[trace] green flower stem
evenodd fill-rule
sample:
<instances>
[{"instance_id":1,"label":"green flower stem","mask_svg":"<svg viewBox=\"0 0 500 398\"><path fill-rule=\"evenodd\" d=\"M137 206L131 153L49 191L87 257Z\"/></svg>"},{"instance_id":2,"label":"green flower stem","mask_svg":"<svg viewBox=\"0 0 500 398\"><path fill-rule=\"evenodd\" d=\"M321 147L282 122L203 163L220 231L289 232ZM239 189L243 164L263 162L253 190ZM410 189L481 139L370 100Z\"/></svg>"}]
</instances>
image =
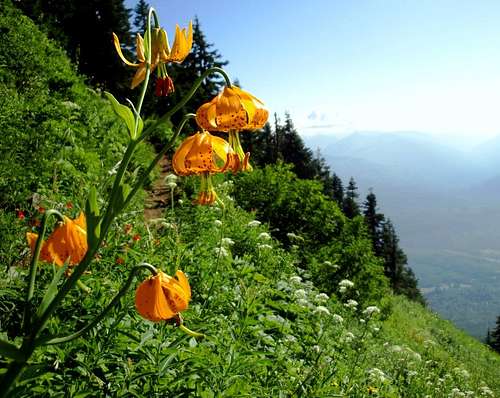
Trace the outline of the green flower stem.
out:
<instances>
[{"instance_id":1,"label":"green flower stem","mask_svg":"<svg viewBox=\"0 0 500 398\"><path fill-rule=\"evenodd\" d=\"M35 246L35 250L30 263L29 280L28 287L26 293L24 314L23 315L22 330L27 331L30 323L29 318L30 306L30 302L33 296L34 292L35 283L37 272L37 267L40 253L47 226L47 222L50 216L54 215L64 222L64 218L62 214L56 210L52 209L45 212L42 219L40 234L39 235Z\"/></svg>"},{"instance_id":2,"label":"green flower stem","mask_svg":"<svg viewBox=\"0 0 500 398\"><path fill-rule=\"evenodd\" d=\"M146 129L139 138L138 141L142 141L144 139L150 134L159 126L163 123L168 122L172 115L181 109L191 98L195 93L205 78L214 73L218 73L222 75L225 80L227 87L233 86L229 77L225 71L221 68L217 67L213 67L208 69L195 81L190 89L186 95L171 109L167 112L161 117L153 124Z\"/></svg>"},{"instance_id":3,"label":"green flower stem","mask_svg":"<svg viewBox=\"0 0 500 398\"><path fill-rule=\"evenodd\" d=\"M148 167L142 174L138 181L137 181L124 202L123 207L124 209L136 193L144 184L148 176L157 164L165 154L172 146L182 130L189 119L193 118L197 115L190 113L184 116L182 120L171 139L157 155Z\"/></svg>"},{"instance_id":4,"label":"green flower stem","mask_svg":"<svg viewBox=\"0 0 500 398\"><path fill-rule=\"evenodd\" d=\"M179 329L191 336L197 338L204 338L205 336L204 334L197 332L191 330L182 324L180 326L179 324Z\"/></svg>"},{"instance_id":5,"label":"green flower stem","mask_svg":"<svg viewBox=\"0 0 500 398\"><path fill-rule=\"evenodd\" d=\"M154 275L156 275L158 271L155 267L147 263L142 263L134 267L133 267L126 282L122 286L120 290L104 310L83 328L76 332L67 336L54 338L43 343L45 345L59 344L71 341L83 335L99 323L120 301L122 297L126 294L135 278L136 274L142 269L146 269Z\"/></svg>"}]
</instances>

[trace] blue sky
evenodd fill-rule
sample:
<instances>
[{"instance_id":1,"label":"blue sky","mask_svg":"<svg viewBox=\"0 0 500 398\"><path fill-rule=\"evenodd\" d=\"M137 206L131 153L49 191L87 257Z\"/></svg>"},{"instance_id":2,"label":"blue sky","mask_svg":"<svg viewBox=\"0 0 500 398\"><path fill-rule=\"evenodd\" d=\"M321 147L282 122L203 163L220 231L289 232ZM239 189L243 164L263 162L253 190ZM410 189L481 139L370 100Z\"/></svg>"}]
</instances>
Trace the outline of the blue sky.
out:
<instances>
[{"instance_id":1,"label":"blue sky","mask_svg":"<svg viewBox=\"0 0 500 398\"><path fill-rule=\"evenodd\" d=\"M197 14L207 38L230 63L226 68L232 77L240 80L243 87L263 100L271 111L281 114L288 109L301 133L307 135L318 133L343 133L358 130L394 131L399 130L419 131L479 139L500 134L500 1L399 0L357 1L312 0L308 1L263 0L243 1L162 0L150 3L158 10L162 24L171 35L176 22L184 26ZM130 0L126 2L130 8L136 3Z\"/></svg>"}]
</instances>

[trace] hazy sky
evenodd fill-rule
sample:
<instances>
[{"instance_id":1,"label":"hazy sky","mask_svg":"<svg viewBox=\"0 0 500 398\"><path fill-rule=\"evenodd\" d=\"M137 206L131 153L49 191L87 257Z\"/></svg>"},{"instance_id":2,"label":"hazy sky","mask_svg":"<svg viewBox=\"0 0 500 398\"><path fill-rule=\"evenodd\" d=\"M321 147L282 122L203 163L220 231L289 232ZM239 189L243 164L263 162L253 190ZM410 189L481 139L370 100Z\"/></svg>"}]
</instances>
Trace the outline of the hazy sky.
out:
<instances>
[{"instance_id":1,"label":"hazy sky","mask_svg":"<svg viewBox=\"0 0 500 398\"><path fill-rule=\"evenodd\" d=\"M238 78L245 88L263 100L271 111L281 114L287 109L302 134L313 134L317 132L345 132L355 130L406 130L485 137L500 134L500 1L390 0L369 1L297 0L210 1L202 0L159 0L151 3L158 10L162 24L171 36L176 22L184 26L197 14L207 38L230 63L226 68L233 78ZM129 8L136 2L127 0Z\"/></svg>"}]
</instances>

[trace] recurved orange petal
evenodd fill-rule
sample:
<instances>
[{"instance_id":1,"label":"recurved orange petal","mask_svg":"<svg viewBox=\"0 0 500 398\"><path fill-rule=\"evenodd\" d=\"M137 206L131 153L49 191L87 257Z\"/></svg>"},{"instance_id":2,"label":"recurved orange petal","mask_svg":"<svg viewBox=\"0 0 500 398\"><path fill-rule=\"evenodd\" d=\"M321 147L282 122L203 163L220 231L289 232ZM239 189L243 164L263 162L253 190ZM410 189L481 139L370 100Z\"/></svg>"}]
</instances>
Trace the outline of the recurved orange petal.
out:
<instances>
[{"instance_id":1,"label":"recurved orange petal","mask_svg":"<svg viewBox=\"0 0 500 398\"><path fill-rule=\"evenodd\" d=\"M163 289L162 286L163 277L161 272L155 276L149 278L140 284L136 291L135 304L137 310L141 316L149 320L156 322L169 319L175 316L175 312L171 310Z\"/></svg>"}]
</instances>

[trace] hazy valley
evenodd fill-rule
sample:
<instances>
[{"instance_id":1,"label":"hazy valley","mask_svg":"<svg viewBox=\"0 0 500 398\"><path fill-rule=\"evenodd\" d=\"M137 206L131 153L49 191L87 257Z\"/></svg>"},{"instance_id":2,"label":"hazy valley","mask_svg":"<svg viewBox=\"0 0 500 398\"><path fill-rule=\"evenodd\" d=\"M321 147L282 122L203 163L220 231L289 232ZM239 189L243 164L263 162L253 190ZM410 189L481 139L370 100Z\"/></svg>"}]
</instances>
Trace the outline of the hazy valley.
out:
<instances>
[{"instance_id":1,"label":"hazy valley","mask_svg":"<svg viewBox=\"0 0 500 398\"><path fill-rule=\"evenodd\" d=\"M342 138L322 136L303 137L311 149L319 148L333 171L339 175L345 184L352 175L358 184L361 202L371 187L377 196L381 211L394 222L410 264L418 276L420 286L432 308L477 338L484 338L487 328L493 326L495 318L500 314L500 169L500 136L482 144L459 149L439 138L427 134L402 132L398 133L358 132Z\"/></svg>"}]
</instances>

